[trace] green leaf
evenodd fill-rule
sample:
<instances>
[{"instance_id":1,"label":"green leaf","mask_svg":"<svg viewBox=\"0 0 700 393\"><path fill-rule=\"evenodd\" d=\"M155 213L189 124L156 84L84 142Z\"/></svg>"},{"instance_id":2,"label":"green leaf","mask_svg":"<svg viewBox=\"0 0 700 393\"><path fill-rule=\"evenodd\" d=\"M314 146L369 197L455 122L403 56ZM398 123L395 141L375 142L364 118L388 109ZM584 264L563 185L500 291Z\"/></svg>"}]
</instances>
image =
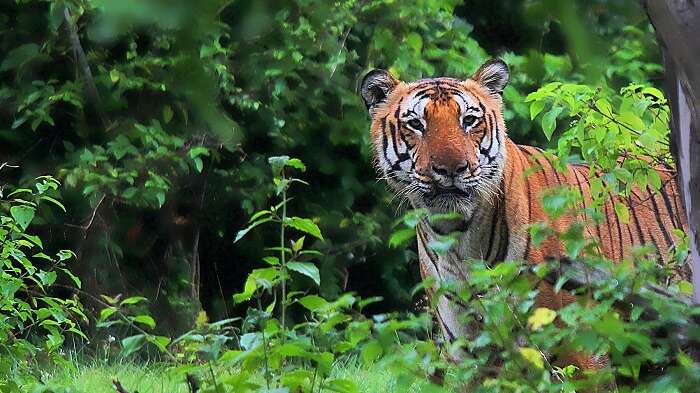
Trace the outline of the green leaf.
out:
<instances>
[{"instance_id":1,"label":"green leaf","mask_svg":"<svg viewBox=\"0 0 700 393\"><path fill-rule=\"evenodd\" d=\"M156 327L156 323L154 319L151 316L147 315L138 315L132 319L133 322L142 324L150 328L150 329L154 329Z\"/></svg>"},{"instance_id":2,"label":"green leaf","mask_svg":"<svg viewBox=\"0 0 700 393\"><path fill-rule=\"evenodd\" d=\"M144 346L146 342L146 337L142 334L132 336L128 337L121 340L122 350L122 356L127 357L136 352Z\"/></svg>"},{"instance_id":3,"label":"green leaf","mask_svg":"<svg viewBox=\"0 0 700 393\"><path fill-rule=\"evenodd\" d=\"M145 297L137 296L132 296L134 297L129 297L123 300L120 304L120 306L137 304L147 300Z\"/></svg>"},{"instance_id":4,"label":"green leaf","mask_svg":"<svg viewBox=\"0 0 700 393\"><path fill-rule=\"evenodd\" d=\"M531 103L530 108L530 120L534 120L537 116L543 110L545 106L545 101L541 100L538 100Z\"/></svg>"},{"instance_id":5,"label":"green leaf","mask_svg":"<svg viewBox=\"0 0 700 393\"><path fill-rule=\"evenodd\" d=\"M542 127L546 137L550 141L556 126L556 120L559 114L562 112L563 108L561 107L554 107L542 117L541 122Z\"/></svg>"},{"instance_id":6,"label":"green leaf","mask_svg":"<svg viewBox=\"0 0 700 393\"><path fill-rule=\"evenodd\" d=\"M41 195L43 196L40 196L40 200L44 200L49 202L52 203L57 206L65 212L66 212L66 209L64 205L59 201L54 198L45 195Z\"/></svg>"},{"instance_id":7,"label":"green leaf","mask_svg":"<svg viewBox=\"0 0 700 393\"><path fill-rule=\"evenodd\" d=\"M625 111L620 114L619 120L631 128L637 131L641 131L646 128L643 120L630 111Z\"/></svg>"},{"instance_id":8,"label":"green leaf","mask_svg":"<svg viewBox=\"0 0 700 393\"><path fill-rule=\"evenodd\" d=\"M165 202L165 195L163 192L159 192L155 194L158 202L158 206L161 207L162 207Z\"/></svg>"},{"instance_id":9,"label":"green leaf","mask_svg":"<svg viewBox=\"0 0 700 393\"><path fill-rule=\"evenodd\" d=\"M115 307L107 307L109 308L105 308L100 311L100 315L98 321L101 322L106 320L114 314L117 310Z\"/></svg>"},{"instance_id":10,"label":"green leaf","mask_svg":"<svg viewBox=\"0 0 700 393\"><path fill-rule=\"evenodd\" d=\"M69 270L64 268L60 268L60 270L64 272L73 282L76 286L77 288L81 288L82 284L81 280L74 274Z\"/></svg>"},{"instance_id":11,"label":"green leaf","mask_svg":"<svg viewBox=\"0 0 700 393\"><path fill-rule=\"evenodd\" d=\"M237 234L234 240L234 243L238 242L238 241L242 238L251 230L257 226L262 224L268 222L272 221L272 218L267 217L256 221L244 229L237 232Z\"/></svg>"},{"instance_id":12,"label":"green leaf","mask_svg":"<svg viewBox=\"0 0 700 393\"><path fill-rule=\"evenodd\" d=\"M527 347L520 347L519 350L520 354L529 362L537 368L542 370L544 367L544 362L540 353L540 352L535 349Z\"/></svg>"},{"instance_id":13,"label":"green leaf","mask_svg":"<svg viewBox=\"0 0 700 393\"><path fill-rule=\"evenodd\" d=\"M26 230L28 226L34 218L35 212L35 208L29 206L23 205L15 206L10 208L10 213L13 218L18 225L24 230Z\"/></svg>"},{"instance_id":14,"label":"green leaf","mask_svg":"<svg viewBox=\"0 0 700 393\"><path fill-rule=\"evenodd\" d=\"M306 171L306 167L304 163L299 159L295 158L292 158L287 161L286 166L292 167L300 170L304 173Z\"/></svg>"},{"instance_id":15,"label":"green leaf","mask_svg":"<svg viewBox=\"0 0 700 393\"><path fill-rule=\"evenodd\" d=\"M303 248L305 237L306 236L303 236L301 237L292 243L292 251L294 252L298 252L302 250Z\"/></svg>"},{"instance_id":16,"label":"green leaf","mask_svg":"<svg viewBox=\"0 0 700 393\"><path fill-rule=\"evenodd\" d=\"M156 336L150 335L148 336L147 337L147 341L151 343L157 347L161 352L165 352L167 351L167 347L171 340L169 337L163 336Z\"/></svg>"},{"instance_id":17,"label":"green leaf","mask_svg":"<svg viewBox=\"0 0 700 393\"><path fill-rule=\"evenodd\" d=\"M663 184L661 178L659 174L656 170L650 170L648 173L648 180L651 185L652 185L653 189L653 191L659 191L661 188Z\"/></svg>"},{"instance_id":18,"label":"green leaf","mask_svg":"<svg viewBox=\"0 0 700 393\"><path fill-rule=\"evenodd\" d=\"M113 69L109 72L109 76L112 83L115 84L119 81L120 77L120 73L117 69Z\"/></svg>"},{"instance_id":19,"label":"green leaf","mask_svg":"<svg viewBox=\"0 0 700 393\"><path fill-rule=\"evenodd\" d=\"M288 217L285 224L303 232L307 233L323 241L323 238L320 229L313 221L307 218L293 217Z\"/></svg>"},{"instance_id":20,"label":"green leaf","mask_svg":"<svg viewBox=\"0 0 700 393\"><path fill-rule=\"evenodd\" d=\"M659 89L652 87L646 87L641 90L642 94L646 95L650 95L660 100L665 100L664 94Z\"/></svg>"},{"instance_id":21,"label":"green leaf","mask_svg":"<svg viewBox=\"0 0 700 393\"><path fill-rule=\"evenodd\" d=\"M320 275L319 270L313 263L307 262L296 262L288 262L286 266L290 270L297 272L310 278L318 285L320 285Z\"/></svg>"},{"instance_id":22,"label":"green leaf","mask_svg":"<svg viewBox=\"0 0 700 393\"><path fill-rule=\"evenodd\" d=\"M324 385L324 388L335 392L342 393L355 393L360 392L355 384L355 383L350 380L346 379L328 379Z\"/></svg>"},{"instance_id":23,"label":"green leaf","mask_svg":"<svg viewBox=\"0 0 700 393\"><path fill-rule=\"evenodd\" d=\"M193 160L195 167L198 173L201 173L203 169L203 162L201 158L199 157L195 157Z\"/></svg>"},{"instance_id":24,"label":"green leaf","mask_svg":"<svg viewBox=\"0 0 700 393\"><path fill-rule=\"evenodd\" d=\"M276 156L270 157L268 158L268 162L270 165L274 174L278 174L284 167L290 159L290 157L285 155L286 156Z\"/></svg>"},{"instance_id":25,"label":"green leaf","mask_svg":"<svg viewBox=\"0 0 700 393\"><path fill-rule=\"evenodd\" d=\"M200 156L209 156L210 154L209 149L205 147L201 146L195 146L189 150L188 155L191 159L193 159Z\"/></svg>"},{"instance_id":26,"label":"green leaf","mask_svg":"<svg viewBox=\"0 0 700 393\"><path fill-rule=\"evenodd\" d=\"M234 294L232 297L235 303L237 304L250 299L257 289L258 285L254 277L252 277L249 275L245 282L243 291L239 293Z\"/></svg>"},{"instance_id":27,"label":"green leaf","mask_svg":"<svg viewBox=\"0 0 700 393\"><path fill-rule=\"evenodd\" d=\"M399 247L407 243L415 238L416 232L414 228L402 228L392 233L389 239L389 246L393 248Z\"/></svg>"},{"instance_id":28,"label":"green leaf","mask_svg":"<svg viewBox=\"0 0 700 393\"><path fill-rule=\"evenodd\" d=\"M311 311L317 311L324 308L328 305L327 301L321 297L317 295L308 295L298 300L299 303L306 308Z\"/></svg>"},{"instance_id":29,"label":"green leaf","mask_svg":"<svg viewBox=\"0 0 700 393\"><path fill-rule=\"evenodd\" d=\"M693 293L693 284L690 282L686 280L681 280L678 284L679 290L682 294L687 295L692 295Z\"/></svg>"},{"instance_id":30,"label":"green leaf","mask_svg":"<svg viewBox=\"0 0 700 393\"><path fill-rule=\"evenodd\" d=\"M303 356L308 352L298 344L293 342L288 342L288 343L276 347L274 350L277 354L282 355L286 357L297 356Z\"/></svg>"},{"instance_id":31,"label":"green leaf","mask_svg":"<svg viewBox=\"0 0 700 393\"><path fill-rule=\"evenodd\" d=\"M602 99L598 99L595 103L595 106L604 114L608 116L612 116L613 112L612 113L612 108L610 103L607 99L601 98Z\"/></svg>"},{"instance_id":32,"label":"green leaf","mask_svg":"<svg viewBox=\"0 0 700 393\"><path fill-rule=\"evenodd\" d=\"M528 326L533 330L537 330L544 326L552 323L556 317L557 313L554 311L545 307L538 307L534 312L528 319Z\"/></svg>"},{"instance_id":33,"label":"green leaf","mask_svg":"<svg viewBox=\"0 0 700 393\"><path fill-rule=\"evenodd\" d=\"M290 167L298 169L302 171L302 172L306 170L306 166L300 159L294 158L284 155L285 156L277 156L269 157L268 161L272 168L273 173L277 174L281 172L284 167Z\"/></svg>"},{"instance_id":34,"label":"green leaf","mask_svg":"<svg viewBox=\"0 0 700 393\"><path fill-rule=\"evenodd\" d=\"M370 363L378 359L382 355L383 350L379 342L373 340L365 344L362 348L361 357L364 363Z\"/></svg>"},{"instance_id":35,"label":"green leaf","mask_svg":"<svg viewBox=\"0 0 700 393\"><path fill-rule=\"evenodd\" d=\"M172 109L169 105L165 105L163 108L163 112L162 114L164 123L167 124L172 120L174 114Z\"/></svg>"},{"instance_id":36,"label":"green leaf","mask_svg":"<svg viewBox=\"0 0 700 393\"><path fill-rule=\"evenodd\" d=\"M271 214L271 211L267 210L262 210L257 212L251 216L248 222L252 222L263 216L266 216Z\"/></svg>"},{"instance_id":37,"label":"green leaf","mask_svg":"<svg viewBox=\"0 0 700 393\"><path fill-rule=\"evenodd\" d=\"M625 224L629 223L629 211L627 207L627 206L622 203L618 202L614 203L614 208L618 218L619 218L621 222Z\"/></svg>"},{"instance_id":38,"label":"green leaf","mask_svg":"<svg viewBox=\"0 0 700 393\"><path fill-rule=\"evenodd\" d=\"M42 284L47 286L52 285L55 281L57 276L56 272L52 271L46 272L41 271L36 273L37 277L38 277Z\"/></svg>"}]
</instances>

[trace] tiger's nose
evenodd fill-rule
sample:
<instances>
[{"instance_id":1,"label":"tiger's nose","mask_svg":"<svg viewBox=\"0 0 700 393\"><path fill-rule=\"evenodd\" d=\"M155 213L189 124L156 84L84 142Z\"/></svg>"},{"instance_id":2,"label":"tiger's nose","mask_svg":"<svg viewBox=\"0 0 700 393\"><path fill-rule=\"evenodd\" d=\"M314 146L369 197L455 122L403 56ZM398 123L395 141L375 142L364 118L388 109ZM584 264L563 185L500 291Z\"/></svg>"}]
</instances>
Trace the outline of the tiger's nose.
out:
<instances>
[{"instance_id":1,"label":"tiger's nose","mask_svg":"<svg viewBox=\"0 0 700 393\"><path fill-rule=\"evenodd\" d=\"M460 162L456 162L450 165L434 163L430 166L434 174L447 177L455 177L460 175L469 170L469 164L465 161Z\"/></svg>"}]
</instances>

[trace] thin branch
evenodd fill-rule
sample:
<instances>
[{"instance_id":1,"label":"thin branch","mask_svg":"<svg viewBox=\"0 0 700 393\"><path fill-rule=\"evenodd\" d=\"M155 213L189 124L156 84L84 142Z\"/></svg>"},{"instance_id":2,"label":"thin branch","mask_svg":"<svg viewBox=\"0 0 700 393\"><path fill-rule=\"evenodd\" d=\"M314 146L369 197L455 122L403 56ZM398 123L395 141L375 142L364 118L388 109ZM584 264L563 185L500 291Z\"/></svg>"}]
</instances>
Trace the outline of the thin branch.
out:
<instances>
[{"instance_id":1,"label":"thin branch","mask_svg":"<svg viewBox=\"0 0 700 393\"><path fill-rule=\"evenodd\" d=\"M634 134L638 136L642 135L642 132L633 128L622 122L614 118L598 109L593 103L589 103L589 108L596 112L600 114L614 123L625 128ZM667 147L670 145L667 141L658 141L657 143L661 144Z\"/></svg>"},{"instance_id":2,"label":"thin branch","mask_svg":"<svg viewBox=\"0 0 700 393\"><path fill-rule=\"evenodd\" d=\"M68 7L64 7L64 18L73 50L77 57L81 69L86 81L86 92L93 103L95 108L104 128L106 128L107 123L105 114L102 109L102 103L97 89L94 80L92 73L83 48L78 35L77 28L74 24Z\"/></svg>"},{"instance_id":3,"label":"thin branch","mask_svg":"<svg viewBox=\"0 0 700 393\"><path fill-rule=\"evenodd\" d=\"M115 390L119 393L129 393L122 385L119 380L115 379L113 379L112 384Z\"/></svg>"},{"instance_id":4,"label":"thin branch","mask_svg":"<svg viewBox=\"0 0 700 393\"><path fill-rule=\"evenodd\" d=\"M345 44L353 26L349 26L344 34L340 47L336 56L340 56L340 55L345 48ZM333 66L330 74L329 79L333 79L332 78L337 68L338 64L337 61Z\"/></svg>"},{"instance_id":5,"label":"thin branch","mask_svg":"<svg viewBox=\"0 0 700 393\"><path fill-rule=\"evenodd\" d=\"M65 224L66 226L76 228L82 229L83 231L87 232L93 223L97 212L99 208L105 199L107 194L103 194L102 196L93 210L89 219L87 223L83 225L67 224ZM87 236L87 233L84 235Z\"/></svg>"},{"instance_id":6,"label":"thin branch","mask_svg":"<svg viewBox=\"0 0 700 393\"><path fill-rule=\"evenodd\" d=\"M5 163L0 164L0 170L1 170L6 167L11 168L19 168L19 166L8 164L7 162L3 162Z\"/></svg>"}]
</instances>

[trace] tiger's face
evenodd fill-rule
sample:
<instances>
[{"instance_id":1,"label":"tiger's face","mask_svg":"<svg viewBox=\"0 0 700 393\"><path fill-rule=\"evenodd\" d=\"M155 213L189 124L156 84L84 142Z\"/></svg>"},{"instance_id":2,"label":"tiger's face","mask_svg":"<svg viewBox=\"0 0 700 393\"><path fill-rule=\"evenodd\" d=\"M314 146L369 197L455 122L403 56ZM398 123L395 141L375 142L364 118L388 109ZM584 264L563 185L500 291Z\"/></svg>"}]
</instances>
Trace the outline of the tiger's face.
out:
<instances>
[{"instance_id":1,"label":"tiger's face","mask_svg":"<svg viewBox=\"0 0 700 393\"><path fill-rule=\"evenodd\" d=\"M475 204L494 196L498 192L505 160L505 126L503 121L501 93L508 80L508 67L500 60L492 60L484 64L470 79L436 78L407 83L398 80L385 70L373 70L365 76L361 86L361 94L372 118L371 130L377 170L399 197L408 199L416 207L424 207L436 211L453 211L469 213Z\"/></svg>"}]
</instances>

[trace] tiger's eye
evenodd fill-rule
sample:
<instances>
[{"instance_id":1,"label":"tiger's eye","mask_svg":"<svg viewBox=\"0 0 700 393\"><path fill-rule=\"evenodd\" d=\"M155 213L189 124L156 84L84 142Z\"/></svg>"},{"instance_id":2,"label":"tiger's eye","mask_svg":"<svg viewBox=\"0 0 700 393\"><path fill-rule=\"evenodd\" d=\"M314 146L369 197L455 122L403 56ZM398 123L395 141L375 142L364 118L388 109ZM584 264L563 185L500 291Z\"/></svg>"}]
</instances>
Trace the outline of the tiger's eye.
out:
<instances>
[{"instance_id":1,"label":"tiger's eye","mask_svg":"<svg viewBox=\"0 0 700 393\"><path fill-rule=\"evenodd\" d=\"M410 127L418 131L422 131L423 130L423 126L422 122L418 119L412 119L407 122L407 123Z\"/></svg>"},{"instance_id":2,"label":"tiger's eye","mask_svg":"<svg viewBox=\"0 0 700 393\"><path fill-rule=\"evenodd\" d=\"M473 126L476 123L478 119L476 116L470 115L468 115L463 118L463 125L465 128Z\"/></svg>"}]
</instances>

